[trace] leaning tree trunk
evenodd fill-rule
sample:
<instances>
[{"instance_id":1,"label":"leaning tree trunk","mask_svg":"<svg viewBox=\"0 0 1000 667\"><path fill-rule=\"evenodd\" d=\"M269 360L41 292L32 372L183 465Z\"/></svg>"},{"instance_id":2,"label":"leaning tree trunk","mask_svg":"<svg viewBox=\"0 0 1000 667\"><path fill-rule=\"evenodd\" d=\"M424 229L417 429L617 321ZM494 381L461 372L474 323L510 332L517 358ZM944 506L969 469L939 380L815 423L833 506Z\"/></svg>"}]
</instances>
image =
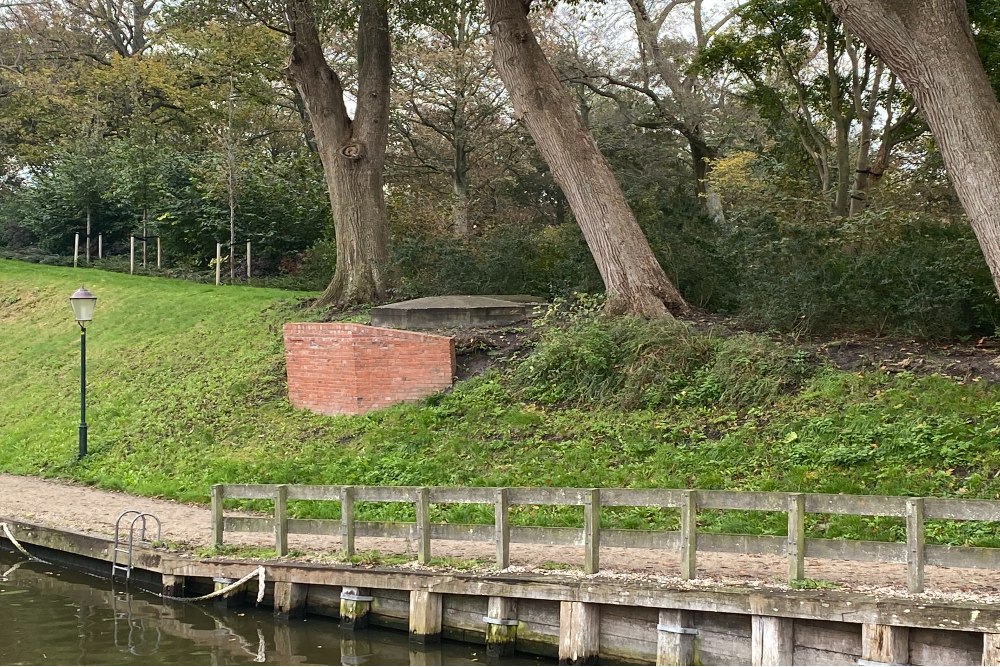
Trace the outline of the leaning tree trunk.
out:
<instances>
[{"instance_id":1,"label":"leaning tree trunk","mask_svg":"<svg viewBox=\"0 0 1000 667\"><path fill-rule=\"evenodd\" d=\"M828 0L845 25L862 38L901 79L916 101L940 147L944 161L991 272L996 290L1000 291L1000 106L976 50L964 0Z\"/></svg>"},{"instance_id":2,"label":"leaning tree trunk","mask_svg":"<svg viewBox=\"0 0 1000 667\"><path fill-rule=\"evenodd\" d=\"M341 81L325 60L311 3L307 0L288 0L286 8L293 44L288 70L305 105L313 130L329 191L336 241L336 265L333 278L316 305L344 305L383 301L388 291L388 225L383 186L383 173L388 132L389 85L391 73L388 15L382 0L363 0L359 20L358 55L358 102L354 120L347 113Z\"/></svg>"},{"instance_id":3,"label":"leaning tree trunk","mask_svg":"<svg viewBox=\"0 0 1000 667\"><path fill-rule=\"evenodd\" d=\"M557 183L563 191L582 231L605 284L609 312L665 317L671 311L686 311L687 305L658 263L630 209L613 174L537 42L526 17L532 0L485 0L494 42L494 63L518 113L551 169Z\"/></svg>"}]
</instances>

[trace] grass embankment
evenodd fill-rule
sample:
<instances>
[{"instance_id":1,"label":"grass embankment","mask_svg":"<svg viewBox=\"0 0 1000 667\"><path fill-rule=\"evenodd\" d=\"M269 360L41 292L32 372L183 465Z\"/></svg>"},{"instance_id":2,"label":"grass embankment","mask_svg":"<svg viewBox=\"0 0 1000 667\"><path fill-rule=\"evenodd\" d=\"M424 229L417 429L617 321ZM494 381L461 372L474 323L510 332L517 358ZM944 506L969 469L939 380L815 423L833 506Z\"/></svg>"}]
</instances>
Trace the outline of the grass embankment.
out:
<instances>
[{"instance_id":1,"label":"grass embankment","mask_svg":"<svg viewBox=\"0 0 1000 667\"><path fill-rule=\"evenodd\" d=\"M418 485L509 485L685 487L1000 498L1000 456L995 446L1000 428L1000 393L996 388L939 377L842 372L816 364L802 354L757 336L709 337L676 323L578 317L574 322L542 325L542 338L533 354L502 372L488 373L418 405L397 407L358 417L323 417L291 409L286 402L280 324L303 316L292 305L301 294L261 289L222 287L0 261L0 471L66 477L108 488L187 501L207 499L210 485L217 482ZM66 297L83 282L99 297L95 320L88 332L90 456L75 462L78 400L78 338ZM810 516L811 534L876 539L901 539L903 526L896 520ZM712 531L782 533L784 514L721 512L704 514L701 525ZM1000 546L991 526L928 523L928 539ZM636 508L607 513L607 524L635 528L676 524L673 512ZM520 507L515 519L520 523L576 524L579 512ZM436 520L491 522L490 507L435 507ZM406 518L408 507L360 505L359 516ZM300 514L336 515L336 506L300 503L291 508Z\"/></svg>"}]
</instances>

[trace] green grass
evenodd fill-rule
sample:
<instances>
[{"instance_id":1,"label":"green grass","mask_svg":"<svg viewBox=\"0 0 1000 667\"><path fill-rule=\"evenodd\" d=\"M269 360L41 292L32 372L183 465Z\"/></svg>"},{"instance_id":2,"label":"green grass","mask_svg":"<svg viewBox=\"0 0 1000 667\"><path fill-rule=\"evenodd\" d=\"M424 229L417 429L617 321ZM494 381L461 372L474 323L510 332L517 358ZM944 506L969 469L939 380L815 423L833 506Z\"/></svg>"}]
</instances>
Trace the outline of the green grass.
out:
<instances>
[{"instance_id":1,"label":"green grass","mask_svg":"<svg viewBox=\"0 0 1000 667\"><path fill-rule=\"evenodd\" d=\"M325 417L291 409L285 395L281 324L313 316L294 305L304 294L246 287L216 287L170 280L0 261L0 471L62 477L137 494L205 502L212 483L635 487L673 487L1000 498L1000 390L941 377L839 372L759 337L712 338L671 323L582 318L563 330L551 325L533 353L504 372L489 373L417 405L400 406L357 417ZM78 334L66 299L82 282L99 297L95 319L88 332L90 456L75 461L78 414ZM808 516L810 535L872 539L902 539L903 523L894 519ZM699 525L704 530L784 534L784 514L755 512L702 512ZM996 524L928 522L927 539L940 543L1000 546ZM605 512L605 526L670 528L677 525L676 511L623 507ZM512 519L519 524L582 525L581 508L517 507ZM433 521L492 523L491 506L433 506ZM413 519L411 506L358 503L357 517L374 520ZM292 503L293 515L337 517L337 503Z\"/></svg>"}]
</instances>

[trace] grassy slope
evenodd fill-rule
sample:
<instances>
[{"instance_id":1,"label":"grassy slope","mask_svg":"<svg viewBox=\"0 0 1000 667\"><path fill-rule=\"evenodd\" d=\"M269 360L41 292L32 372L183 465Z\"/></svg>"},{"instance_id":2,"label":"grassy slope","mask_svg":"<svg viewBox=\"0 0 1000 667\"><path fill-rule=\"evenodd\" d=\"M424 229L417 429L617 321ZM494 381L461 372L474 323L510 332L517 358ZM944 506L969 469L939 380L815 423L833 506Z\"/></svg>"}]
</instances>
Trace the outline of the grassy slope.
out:
<instances>
[{"instance_id":1,"label":"grassy slope","mask_svg":"<svg viewBox=\"0 0 1000 667\"><path fill-rule=\"evenodd\" d=\"M359 417L322 417L291 409L285 400L280 323L300 317L290 305L296 293L236 287L221 287L0 261L0 471L71 477L105 487L186 500L204 500L214 482L607 486L654 486L1000 497L1000 456L994 451L1000 414L997 389L940 378L846 373L821 368L799 390L753 406L737 406L699 388L722 382L708 370L655 410L553 406L519 399L508 376L493 374L459 385L454 392L417 406L402 406ZM88 338L90 455L83 463L74 461L78 403L78 338L66 298L82 282L100 298ZM902 525L892 520L815 519L812 532L872 538L898 537ZM704 517L706 528L782 532L783 516L754 513L721 513ZM668 512L634 509L614 513L608 520L622 526L672 525L677 518ZM992 534L982 526L967 530L931 524L929 538L993 545ZM524 508L520 521L578 522L578 512ZM449 521L489 520L488 508L436 508ZM404 515L409 510L383 506L358 509L369 517ZM333 508L299 506L299 512L333 513ZM745 373L767 372L748 363Z\"/></svg>"}]
</instances>

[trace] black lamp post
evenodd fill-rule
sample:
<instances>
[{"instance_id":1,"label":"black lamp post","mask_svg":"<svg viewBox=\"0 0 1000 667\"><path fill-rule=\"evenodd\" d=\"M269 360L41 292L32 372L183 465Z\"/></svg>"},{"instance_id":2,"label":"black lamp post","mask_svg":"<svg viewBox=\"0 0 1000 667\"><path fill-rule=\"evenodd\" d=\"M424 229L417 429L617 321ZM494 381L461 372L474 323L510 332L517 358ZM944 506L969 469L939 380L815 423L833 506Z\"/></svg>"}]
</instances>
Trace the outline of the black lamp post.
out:
<instances>
[{"instance_id":1,"label":"black lamp post","mask_svg":"<svg viewBox=\"0 0 1000 667\"><path fill-rule=\"evenodd\" d=\"M78 459L82 459L87 453L86 395L86 325L92 320L97 298L82 286L70 298L71 305L75 319L81 329L80 346L81 359L80 370L80 414Z\"/></svg>"}]
</instances>

